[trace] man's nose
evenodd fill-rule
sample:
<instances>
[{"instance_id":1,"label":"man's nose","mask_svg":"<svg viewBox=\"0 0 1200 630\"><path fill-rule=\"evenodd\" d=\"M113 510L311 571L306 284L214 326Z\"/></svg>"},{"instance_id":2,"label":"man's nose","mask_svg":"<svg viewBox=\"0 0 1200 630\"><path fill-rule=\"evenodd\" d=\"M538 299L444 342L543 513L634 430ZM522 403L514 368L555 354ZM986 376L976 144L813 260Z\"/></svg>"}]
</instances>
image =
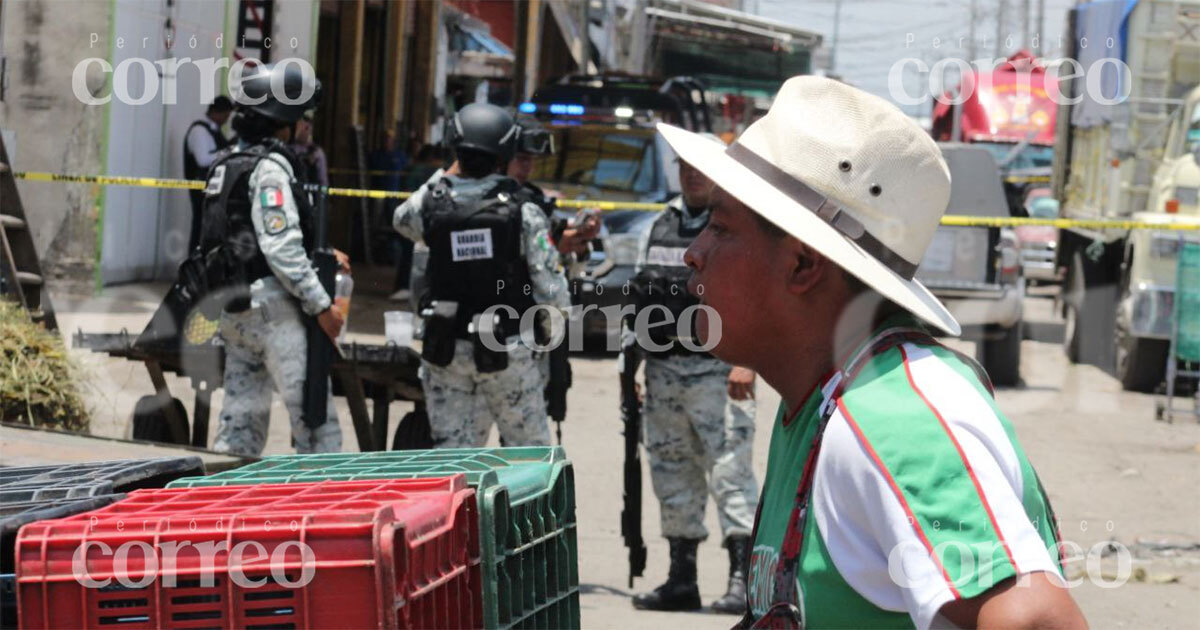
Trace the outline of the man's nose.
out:
<instances>
[{"instance_id":1,"label":"man's nose","mask_svg":"<svg viewBox=\"0 0 1200 630\"><path fill-rule=\"evenodd\" d=\"M701 242L703 235L694 240L685 251L684 256L684 264L695 272L699 272L703 265L703 258Z\"/></svg>"}]
</instances>

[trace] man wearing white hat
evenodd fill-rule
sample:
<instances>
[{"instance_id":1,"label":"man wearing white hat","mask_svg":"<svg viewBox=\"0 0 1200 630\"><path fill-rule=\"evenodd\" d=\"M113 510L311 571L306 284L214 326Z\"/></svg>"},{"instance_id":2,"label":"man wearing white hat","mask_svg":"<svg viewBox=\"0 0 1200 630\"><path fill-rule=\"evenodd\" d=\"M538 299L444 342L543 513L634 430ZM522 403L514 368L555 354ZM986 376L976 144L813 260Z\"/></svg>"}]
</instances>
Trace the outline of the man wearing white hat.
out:
<instances>
[{"instance_id":1,"label":"man wearing white hat","mask_svg":"<svg viewBox=\"0 0 1200 630\"><path fill-rule=\"evenodd\" d=\"M717 327L702 309L698 324L702 339L721 334L712 353L727 362L753 368L784 398L773 428L768 465L753 538L746 623L770 623L778 627L984 626L1003 627L1083 627L1086 621L1062 585L1057 531L1049 501L1011 426L994 401L986 375L971 359L940 346L926 331L931 327L951 336L961 332L953 317L913 276L947 206L950 174L934 142L892 104L846 85L819 77L796 77L785 83L769 112L726 150L692 133L665 124L658 128L680 157L707 175L717 185L710 222L684 255L693 272L689 289L721 319Z\"/></svg>"}]
</instances>

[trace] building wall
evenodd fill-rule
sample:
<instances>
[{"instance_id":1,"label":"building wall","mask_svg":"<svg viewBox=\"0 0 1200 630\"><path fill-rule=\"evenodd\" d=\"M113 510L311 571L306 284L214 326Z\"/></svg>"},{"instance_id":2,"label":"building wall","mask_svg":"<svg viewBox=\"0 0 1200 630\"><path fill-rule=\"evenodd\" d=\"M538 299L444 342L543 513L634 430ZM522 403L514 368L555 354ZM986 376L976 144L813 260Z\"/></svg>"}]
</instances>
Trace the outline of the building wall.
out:
<instances>
[{"instance_id":1,"label":"building wall","mask_svg":"<svg viewBox=\"0 0 1200 630\"><path fill-rule=\"evenodd\" d=\"M169 5L158 0L22 0L4 3L4 51L9 59L9 89L0 107L0 125L14 141L9 150L16 170L174 178L182 177L183 138L189 124L203 115L209 99L201 97L201 82L207 84L207 97L228 92L225 72L202 73L194 62L232 57L236 44L236 18L240 0L179 0ZM192 217L186 191L76 184L17 183L48 275L86 283L96 278L105 284L171 278L184 257ZM275 0L272 60L295 56L311 61L315 47L315 0ZM143 104L113 98L106 104L85 104L72 92L72 74L81 61L94 57L106 60L115 70L125 61L128 71L105 72L99 64L86 65L85 82L92 97L111 96L116 74L127 77L127 95ZM178 64L176 72L153 64L174 58Z\"/></svg>"},{"instance_id":2,"label":"building wall","mask_svg":"<svg viewBox=\"0 0 1200 630\"><path fill-rule=\"evenodd\" d=\"M101 173L105 161L107 107L87 106L73 95L71 84L72 71L79 61L92 56L108 57L107 49L90 39L92 33L107 40L110 30L111 3L82 0L22 0L4 3L4 53L8 61L8 88L0 108L0 126L11 143L7 148L15 170L84 173ZM35 243L50 281L90 281L96 250L96 225L101 199L101 187L87 184L57 184L17 181L17 185ZM95 91L108 90L108 78L98 72L88 73L86 85Z\"/></svg>"}]
</instances>

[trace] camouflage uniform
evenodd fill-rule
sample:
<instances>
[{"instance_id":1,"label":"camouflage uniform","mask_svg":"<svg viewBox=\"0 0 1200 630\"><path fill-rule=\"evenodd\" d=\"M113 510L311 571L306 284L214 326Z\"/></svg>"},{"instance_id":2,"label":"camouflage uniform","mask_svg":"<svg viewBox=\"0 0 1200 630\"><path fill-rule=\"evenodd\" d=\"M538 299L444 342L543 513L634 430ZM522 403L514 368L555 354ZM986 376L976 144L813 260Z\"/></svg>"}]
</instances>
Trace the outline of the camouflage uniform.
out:
<instances>
[{"instance_id":1,"label":"camouflage uniform","mask_svg":"<svg viewBox=\"0 0 1200 630\"><path fill-rule=\"evenodd\" d=\"M219 331L225 343L226 357L224 376L225 399L213 448L219 451L253 455L262 454L269 423L272 384L281 394L291 419L293 442L298 452L336 452L341 450L342 436L331 394L328 403L328 421L314 430L302 423L303 390L306 372L306 329L300 310L314 316L330 306L332 300L320 283L303 246L300 218L289 184L293 173L285 158L276 152L273 159L262 159L248 179L252 203L251 216L260 249L274 275L256 280L250 286L250 309L236 313L222 313ZM264 189L282 193L282 206L262 207Z\"/></svg>"},{"instance_id":2,"label":"camouflage uniform","mask_svg":"<svg viewBox=\"0 0 1200 630\"><path fill-rule=\"evenodd\" d=\"M493 420L497 423L502 439L507 446L548 445L550 441L544 395L543 364L547 357L522 345L516 336L504 340L518 346L508 354L508 368L494 373L479 373L475 365L470 341L457 340L454 358L448 366L441 367L422 361L421 376L434 442L437 447L483 447ZM530 272L532 296L535 302L568 309L570 305L568 285L549 237L549 224L542 210L531 202L522 205L522 247ZM422 241L424 233L421 206L429 188L424 185L394 211L393 225L400 234L414 241ZM465 203L479 199L503 178L498 174L478 180L449 176L457 199ZM444 176L440 170L429 181L434 183Z\"/></svg>"},{"instance_id":3,"label":"camouflage uniform","mask_svg":"<svg viewBox=\"0 0 1200 630\"><path fill-rule=\"evenodd\" d=\"M703 522L708 492L712 494L717 506L723 540L735 535L750 535L757 503L758 489L752 467L755 407L755 399L733 400L727 394L727 382L731 366L709 355L646 356L644 372L645 390L643 441L649 455L652 484L661 506L662 536L691 539L706 539L708 534ZM638 272L646 264L650 243L650 233L648 229L640 238ZM684 226L696 227L708 222L706 211L696 216L684 215ZM668 212L684 212L681 196L668 203Z\"/></svg>"},{"instance_id":4,"label":"camouflage uniform","mask_svg":"<svg viewBox=\"0 0 1200 630\"><path fill-rule=\"evenodd\" d=\"M709 491L716 503L723 540L732 535L750 535L759 492L751 467L755 409L755 400L732 400L727 393L727 379L732 367L713 357L673 356L661 358L647 357L644 370L646 386L643 441L649 455L653 488L660 501L662 535L666 537L705 539L708 533L702 522Z\"/></svg>"}]
</instances>

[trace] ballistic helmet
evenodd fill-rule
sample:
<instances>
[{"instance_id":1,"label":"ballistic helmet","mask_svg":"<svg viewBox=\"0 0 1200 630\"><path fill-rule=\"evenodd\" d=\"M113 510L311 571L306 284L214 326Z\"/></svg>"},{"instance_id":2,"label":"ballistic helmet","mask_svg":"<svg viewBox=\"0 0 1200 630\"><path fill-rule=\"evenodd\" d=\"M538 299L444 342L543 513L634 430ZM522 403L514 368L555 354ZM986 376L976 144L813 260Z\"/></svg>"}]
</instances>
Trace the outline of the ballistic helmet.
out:
<instances>
[{"instance_id":1,"label":"ballistic helmet","mask_svg":"<svg viewBox=\"0 0 1200 630\"><path fill-rule=\"evenodd\" d=\"M304 71L299 63L289 62L276 64L260 64L244 75L235 90L235 99L240 106L272 120L287 124L295 122L316 105L321 93L321 83L315 76Z\"/></svg>"},{"instance_id":2,"label":"ballistic helmet","mask_svg":"<svg viewBox=\"0 0 1200 630\"><path fill-rule=\"evenodd\" d=\"M508 161L515 153L519 130L512 116L502 108L487 103L472 103L459 110L448 127L447 143L453 150L467 149L496 157L502 163Z\"/></svg>"}]
</instances>

